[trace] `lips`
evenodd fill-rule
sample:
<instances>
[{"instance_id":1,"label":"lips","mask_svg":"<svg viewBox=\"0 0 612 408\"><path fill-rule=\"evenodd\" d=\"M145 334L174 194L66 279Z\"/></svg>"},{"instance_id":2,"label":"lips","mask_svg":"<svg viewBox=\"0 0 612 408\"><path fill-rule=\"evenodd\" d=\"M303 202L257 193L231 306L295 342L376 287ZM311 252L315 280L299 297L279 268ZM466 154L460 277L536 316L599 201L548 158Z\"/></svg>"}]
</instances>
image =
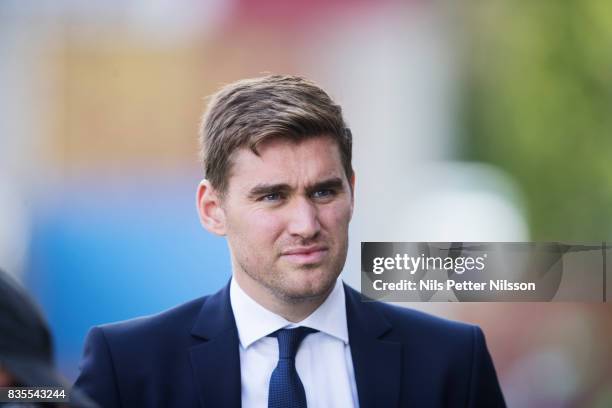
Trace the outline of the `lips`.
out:
<instances>
[{"instance_id":1,"label":"lips","mask_svg":"<svg viewBox=\"0 0 612 408\"><path fill-rule=\"evenodd\" d=\"M329 248L322 246L312 246L310 247L306 247L294 248L287 250L282 253L282 257L290 262L303 264L312 263L317 263L323 260L323 259L327 254Z\"/></svg>"}]
</instances>

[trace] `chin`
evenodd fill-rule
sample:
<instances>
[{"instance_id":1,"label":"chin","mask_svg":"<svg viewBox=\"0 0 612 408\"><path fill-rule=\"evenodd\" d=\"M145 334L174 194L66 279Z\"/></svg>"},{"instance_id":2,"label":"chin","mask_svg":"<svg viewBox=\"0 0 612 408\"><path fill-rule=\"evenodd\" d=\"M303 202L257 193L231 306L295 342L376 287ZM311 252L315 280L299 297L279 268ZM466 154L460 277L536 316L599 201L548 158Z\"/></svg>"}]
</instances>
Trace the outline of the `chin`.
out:
<instances>
[{"instance_id":1,"label":"chin","mask_svg":"<svg viewBox=\"0 0 612 408\"><path fill-rule=\"evenodd\" d=\"M318 274L316 270L305 270L294 271L294 277L285 283L285 287L283 291L286 297L295 300L320 297L326 295L332 288L336 281L337 275L331 275L327 272L320 271Z\"/></svg>"}]
</instances>

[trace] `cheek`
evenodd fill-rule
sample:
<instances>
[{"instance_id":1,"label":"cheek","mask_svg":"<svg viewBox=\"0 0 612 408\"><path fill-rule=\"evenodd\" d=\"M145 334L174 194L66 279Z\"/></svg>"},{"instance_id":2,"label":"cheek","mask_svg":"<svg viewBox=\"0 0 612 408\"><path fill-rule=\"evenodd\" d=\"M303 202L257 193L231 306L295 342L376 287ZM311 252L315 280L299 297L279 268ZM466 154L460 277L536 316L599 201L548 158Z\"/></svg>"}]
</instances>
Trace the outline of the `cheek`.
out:
<instances>
[{"instance_id":1,"label":"cheek","mask_svg":"<svg viewBox=\"0 0 612 408\"><path fill-rule=\"evenodd\" d=\"M269 213L265 211L254 211L245 213L242 217L228 219L228 231L234 235L239 236L253 247L257 247L262 248L267 247L271 247L278 236L282 231L282 223L279 219L278 215Z\"/></svg>"},{"instance_id":2,"label":"cheek","mask_svg":"<svg viewBox=\"0 0 612 408\"><path fill-rule=\"evenodd\" d=\"M338 203L339 204L322 208L319 214L321 222L328 231L335 231L339 232L347 229L351 216L351 211L350 204Z\"/></svg>"}]
</instances>

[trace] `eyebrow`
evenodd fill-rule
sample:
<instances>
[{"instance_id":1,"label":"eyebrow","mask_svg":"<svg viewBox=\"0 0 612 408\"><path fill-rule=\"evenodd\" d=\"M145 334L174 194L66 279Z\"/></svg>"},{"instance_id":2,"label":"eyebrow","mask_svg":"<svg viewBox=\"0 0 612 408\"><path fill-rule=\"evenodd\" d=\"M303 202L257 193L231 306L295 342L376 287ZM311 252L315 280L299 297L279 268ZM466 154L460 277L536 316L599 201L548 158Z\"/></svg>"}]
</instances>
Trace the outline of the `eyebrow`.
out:
<instances>
[{"instance_id":1,"label":"eyebrow","mask_svg":"<svg viewBox=\"0 0 612 408\"><path fill-rule=\"evenodd\" d=\"M312 187L306 186L306 191L310 194L320 190L342 190L344 187L343 180L337 177L335 177L316 183Z\"/></svg>"},{"instance_id":2,"label":"eyebrow","mask_svg":"<svg viewBox=\"0 0 612 408\"><path fill-rule=\"evenodd\" d=\"M271 184L262 183L255 186L249 191L248 196L251 198L259 197L274 193L285 192L285 193L294 190L290 185L285 183ZM306 187L306 193L311 194L317 191L326 189L337 190L342 190L344 187L342 179L338 177L333 177Z\"/></svg>"}]
</instances>

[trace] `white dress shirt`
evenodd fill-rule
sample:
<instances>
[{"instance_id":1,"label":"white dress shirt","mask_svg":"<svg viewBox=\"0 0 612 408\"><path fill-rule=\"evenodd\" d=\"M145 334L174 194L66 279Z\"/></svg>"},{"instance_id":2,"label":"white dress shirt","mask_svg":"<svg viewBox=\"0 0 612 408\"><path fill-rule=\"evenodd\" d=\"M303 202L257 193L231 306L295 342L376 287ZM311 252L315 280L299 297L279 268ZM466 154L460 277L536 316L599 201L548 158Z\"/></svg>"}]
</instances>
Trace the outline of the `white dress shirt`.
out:
<instances>
[{"instance_id":1,"label":"white dress shirt","mask_svg":"<svg viewBox=\"0 0 612 408\"><path fill-rule=\"evenodd\" d=\"M308 408L347 407L358 407L358 397L348 336L344 287L338 278L332 291L325 301L310 315L302 321L294 324L264 308L244 292L232 277L230 288L230 299L238 331L241 374L241 399L243 408L267 408L269 383L272 372L278 363L278 343L276 338L267 336L279 329L306 326L319 331L309 335L302 341L296 356L296 369L305 390Z\"/></svg>"}]
</instances>

